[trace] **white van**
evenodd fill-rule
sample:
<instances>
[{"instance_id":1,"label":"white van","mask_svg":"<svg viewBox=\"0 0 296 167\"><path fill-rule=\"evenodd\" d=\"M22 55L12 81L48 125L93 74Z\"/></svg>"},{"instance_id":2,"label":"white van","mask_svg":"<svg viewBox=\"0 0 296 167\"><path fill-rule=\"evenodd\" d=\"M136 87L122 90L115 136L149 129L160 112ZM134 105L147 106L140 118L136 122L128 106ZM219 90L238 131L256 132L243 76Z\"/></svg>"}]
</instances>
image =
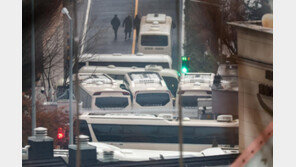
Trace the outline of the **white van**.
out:
<instances>
[{"instance_id":1,"label":"white van","mask_svg":"<svg viewBox=\"0 0 296 167\"><path fill-rule=\"evenodd\" d=\"M212 95L212 87L214 79L214 74L212 73L187 73L182 75L180 81L178 89L178 92L176 100L176 104L177 108L180 104L179 103L179 99L181 95L181 99L182 111L184 115L191 117L199 118L200 116L198 110L199 112L199 107L198 100L202 103L206 102L211 101ZM207 110L211 110L211 106L206 105L207 109Z\"/></svg>"},{"instance_id":2,"label":"white van","mask_svg":"<svg viewBox=\"0 0 296 167\"><path fill-rule=\"evenodd\" d=\"M118 82L123 81L124 75L130 72L143 72L147 71L158 72L162 77L166 83L166 84L168 88L175 97L178 87L179 80L179 76L177 71L172 69L165 69L160 66L154 65L148 65L144 67L146 68L128 67L117 67L113 65L108 65L110 66L86 66L82 67L79 71L79 75L82 74L90 74L103 73L108 75Z\"/></svg>"},{"instance_id":3,"label":"white van","mask_svg":"<svg viewBox=\"0 0 296 167\"><path fill-rule=\"evenodd\" d=\"M167 68L170 69L172 68L172 60L170 56L161 54L140 54L142 53L134 54L125 54L116 53L112 54L85 54L80 57L79 64L79 68L83 67L84 66L107 66L112 65L118 67L136 67L143 68L147 65L156 65L160 66L165 69Z\"/></svg>"},{"instance_id":4,"label":"white van","mask_svg":"<svg viewBox=\"0 0 296 167\"><path fill-rule=\"evenodd\" d=\"M127 91L120 88L119 86L112 78L105 74L94 74L90 75L81 75L79 78L80 82L79 87L80 100L83 102L82 107L84 109L93 111L108 110L130 110L131 108L131 104L130 93Z\"/></svg>"},{"instance_id":5,"label":"white van","mask_svg":"<svg viewBox=\"0 0 296 167\"><path fill-rule=\"evenodd\" d=\"M123 82L127 89L131 92L133 104L133 110L137 110L140 109L148 111L159 110L168 111L173 109L173 102L171 93L167 87L162 77L156 72L130 72L125 75Z\"/></svg>"},{"instance_id":6,"label":"white van","mask_svg":"<svg viewBox=\"0 0 296 167\"><path fill-rule=\"evenodd\" d=\"M171 39L171 32L172 18L169 16L164 15L166 14L148 14L147 16L143 16L141 19L139 36L138 45L138 52L146 54L159 54L172 55L171 52L172 48Z\"/></svg>"}]
</instances>

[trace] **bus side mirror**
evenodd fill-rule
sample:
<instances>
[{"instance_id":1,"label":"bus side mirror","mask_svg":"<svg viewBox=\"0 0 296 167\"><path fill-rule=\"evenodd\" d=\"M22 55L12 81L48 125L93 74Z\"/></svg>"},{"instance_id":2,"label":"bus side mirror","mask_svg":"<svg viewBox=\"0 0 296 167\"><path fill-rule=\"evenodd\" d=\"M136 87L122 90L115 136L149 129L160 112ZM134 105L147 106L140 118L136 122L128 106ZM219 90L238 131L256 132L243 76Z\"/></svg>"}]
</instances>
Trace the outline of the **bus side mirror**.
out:
<instances>
[{"instance_id":1,"label":"bus side mirror","mask_svg":"<svg viewBox=\"0 0 296 167\"><path fill-rule=\"evenodd\" d=\"M175 106L176 100L176 98L174 96L172 99L173 106Z\"/></svg>"},{"instance_id":2,"label":"bus side mirror","mask_svg":"<svg viewBox=\"0 0 296 167\"><path fill-rule=\"evenodd\" d=\"M126 86L124 85L126 84L120 84L120 88L126 90L127 90Z\"/></svg>"}]
</instances>

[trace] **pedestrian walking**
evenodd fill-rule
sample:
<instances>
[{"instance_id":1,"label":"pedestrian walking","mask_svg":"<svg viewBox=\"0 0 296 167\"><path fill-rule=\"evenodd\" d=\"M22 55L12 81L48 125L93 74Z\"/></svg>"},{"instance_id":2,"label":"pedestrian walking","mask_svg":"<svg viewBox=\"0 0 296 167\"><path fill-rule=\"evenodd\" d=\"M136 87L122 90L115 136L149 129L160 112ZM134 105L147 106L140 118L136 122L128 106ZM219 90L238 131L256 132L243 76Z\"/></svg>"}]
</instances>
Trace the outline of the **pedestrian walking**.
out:
<instances>
[{"instance_id":1,"label":"pedestrian walking","mask_svg":"<svg viewBox=\"0 0 296 167\"><path fill-rule=\"evenodd\" d=\"M131 33L133 25L132 27L132 18L129 14L124 20L122 26L123 27L125 27L125 31L124 29L125 35L125 41L127 38L127 34L129 34L129 39L131 37Z\"/></svg>"},{"instance_id":2,"label":"pedestrian walking","mask_svg":"<svg viewBox=\"0 0 296 167\"><path fill-rule=\"evenodd\" d=\"M139 35L140 25L141 19L139 15L137 14L134 19L134 23L133 21L134 25L134 29L136 29L136 32L137 40Z\"/></svg>"},{"instance_id":3,"label":"pedestrian walking","mask_svg":"<svg viewBox=\"0 0 296 167\"><path fill-rule=\"evenodd\" d=\"M115 36L114 40L117 40L117 32L120 25L120 21L118 17L116 16L118 15L114 15L113 19L111 20L111 24L113 28Z\"/></svg>"}]
</instances>

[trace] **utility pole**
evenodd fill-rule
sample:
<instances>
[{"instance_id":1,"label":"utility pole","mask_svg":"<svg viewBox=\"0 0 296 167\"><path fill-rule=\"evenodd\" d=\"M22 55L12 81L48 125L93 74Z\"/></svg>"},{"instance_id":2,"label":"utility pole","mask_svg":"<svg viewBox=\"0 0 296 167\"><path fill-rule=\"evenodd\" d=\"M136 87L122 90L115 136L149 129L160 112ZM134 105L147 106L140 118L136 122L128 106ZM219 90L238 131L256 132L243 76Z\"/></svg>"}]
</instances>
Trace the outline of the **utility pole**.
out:
<instances>
[{"instance_id":1,"label":"utility pole","mask_svg":"<svg viewBox=\"0 0 296 167\"><path fill-rule=\"evenodd\" d=\"M69 121L70 127L69 132L70 130L69 136L70 134L69 144L73 144L73 113L72 109L73 99L73 79L72 75L73 71L73 22L72 24L73 20L71 18L70 20L70 52L69 69L69 80L70 84L69 91L69 117L70 117Z\"/></svg>"},{"instance_id":2,"label":"utility pole","mask_svg":"<svg viewBox=\"0 0 296 167\"><path fill-rule=\"evenodd\" d=\"M73 0L73 5L74 29L73 33L74 37L74 42L75 40L74 47L74 52L76 68L75 73L76 71L75 77L75 81L76 105L76 116L78 120L79 118L79 103L80 99L79 97L78 80L78 60L79 56L78 51L78 41L79 41L77 29L77 0ZM79 123L76 124L77 136L77 144L76 161L76 165L79 166L80 166L81 162L80 149L79 129Z\"/></svg>"},{"instance_id":3,"label":"utility pole","mask_svg":"<svg viewBox=\"0 0 296 167\"><path fill-rule=\"evenodd\" d=\"M183 0L178 0L179 4L178 5L178 36L177 34L178 38L178 57L177 55L178 61L177 59L178 65L178 71L182 72L182 63L181 58L183 53L182 49L183 51L183 37L184 39L183 34L183 30L184 32L183 27Z\"/></svg>"},{"instance_id":4,"label":"utility pole","mask_svg":"<svg viewBox=\"0 0 296 167\"><path fill-rule=\"evenodd\" d=\"M183 127L182 123L183 119L182 110L182 90L179 90L178 94L179 94L178 106L178 110L179 126L179 151L180 155L179 160L179 167L183 167Z\"/></svg>"},{"instance_id":5,"label":"utility pole","mask_svg":"<svg viewBox=\"0 0 296 167\"><path fill-rule=\"evenodd\" d=\"M179 17L178 18L178 31L178 42L179 46L178 53L178 69L182 74L182 62L181 58L183 53L182 48L183 50L183 30L184 32L183 27L183 0L178 0L179 3L178 8ZM179 127L179 163L179 167L183 167L183 127L182 123L183 119L182 114L182 95L180 90L179 93L179 102L178 100L179 105L178 109Z\"/></svg>"},{"instance_id":6,"label":"utility pole","mask_svg":"<svg viewBox=\"0 0 296 167\"><path fill-rule=\"evenodd\" d=\"M35 86L35 41L34 18L34 0L31 0L31 69L31 84L32 98L31 96L32 102L32 136L36 135L35 134L34 130L36 127L36 103Z\"/></svg>"},{"instance_id":7,"label":"utility pole","mask_svg":"<svg viewBox=\"0 0 296 167\"><path fill-rule=\"evenodd\" d=\"M70 145L73 144L73 115L72 111L73 95L73 88L72 73L73 67L72 63L73 59L73 23L72 23L73 21L69 14L69 12L65 6L62 10L62 13L66 15L68 18L70 22L70 28L69 32L70 36L70 53L69 70L70 87L69 90L69 143Z\"/></svg>"}]
</instances>

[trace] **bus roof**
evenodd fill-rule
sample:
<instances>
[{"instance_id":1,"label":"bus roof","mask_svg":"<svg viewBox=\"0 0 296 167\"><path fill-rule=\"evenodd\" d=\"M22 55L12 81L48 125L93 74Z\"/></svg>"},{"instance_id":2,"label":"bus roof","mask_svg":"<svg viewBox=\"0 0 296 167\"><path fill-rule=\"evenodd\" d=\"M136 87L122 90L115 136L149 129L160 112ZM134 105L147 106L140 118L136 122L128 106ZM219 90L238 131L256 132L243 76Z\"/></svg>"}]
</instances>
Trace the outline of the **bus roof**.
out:
<instances>
[{"instance_id":1,"label":"bus roof","mask_svg":"<svg viewBox=\"0 0 296 167\"><path fill-rule=\"evenodd\" d=\"M115 91L124 91L119 86L112 78L105 74L93 74L91 75L87 75L90 77L84 76L80 76L80 87L86 91L91 95L98 91L104 92Z\"/></svg>"},{"instance_id":2,"label":"bus roof","mask_svg":"<svg viewBox=\"0 0 296 167\"><path fill-rule=\"evenodd\" d=\"M211 91L211 87L213 83L214 78L214 74L212 73L186 73L188 74L183 74L181 77L181 81L179 85L179 89L184 91L189 90L204 90Z\"/></svg>"},{"instance_id":3,"label":"bus roof","mask_svg":"<svg viewBox=\"0 0 296 167\"><path fill-rule=\"evenodd\" d=\"M79 61L82 62L94 61L99 62L111 62L109 61L116 62L166 62L170 64L170 65L172 64L172 60L170 56L161 54L122 54L119 53L115 54L84 54L81 56Z\"/></svg>"},{"instance_id":4,"label":"bus roof","mask_svg":"<svg viewBox=\"0 0 296 167\"><path fill-rule=\"evenodd\" d=\"M164 117L160 115L144 114L132 114L128 113L124 114L125 113L119 114L95 114L85 113L81 115L80 114L79 119L85 120L89 123L108 124L115 124L136 125L156 125L154 126L160 125L177 126L179 125L179 121L175 119L171 120L168 120ZM189 119L191 120L183 121L183 126L190 126L197 127L195 126L215 127L238 127L239 121L235 120L231 122L219 122L216 120L207 120Z\"/></svg>"},{"instance_id":5,"label":"bus roof","mask_svg":"<svg viewBox=\"0 0 296 167\"><path fill-rule=\"evenodd\" d=\"M160 34L158 35L162 34L169 35L171 30L172 18L169 16L164 15L166 14L148 14L147 16L143 16L141 20L140 34Z\"/></svg>"},{"instance_id":6,"label":"bus roof","mask_svg":"<svg viewBox=\"0 0 296 167\"><path fill-rule=\"evenodd\" d=\"M172 77L178 79L178 74L176 70L170 69L164 69L160 66L154 65L148 65L144 68L132 67L118 67L111 65L109 66L83 66L79 71L79 73L100 73L111 74L124 75L128 73L129 72L134 72L149 71L153 71L157 72L163 77Z\"/></svg>"},{"instance_id":7,"label":"bus roof","mask_svg":"<svg viewBox=\"0 0 296 167\"><path fill-rule=\"evenodd\" d=\"M150 72L144 71L142 72L131 72L126 74L125 77L127 82L129 82L129 89L133 92L139 91L143 92L148 91L146 92L163 91L169 91L162 77L156 72Z\"/></svg>"}]
</instances>

